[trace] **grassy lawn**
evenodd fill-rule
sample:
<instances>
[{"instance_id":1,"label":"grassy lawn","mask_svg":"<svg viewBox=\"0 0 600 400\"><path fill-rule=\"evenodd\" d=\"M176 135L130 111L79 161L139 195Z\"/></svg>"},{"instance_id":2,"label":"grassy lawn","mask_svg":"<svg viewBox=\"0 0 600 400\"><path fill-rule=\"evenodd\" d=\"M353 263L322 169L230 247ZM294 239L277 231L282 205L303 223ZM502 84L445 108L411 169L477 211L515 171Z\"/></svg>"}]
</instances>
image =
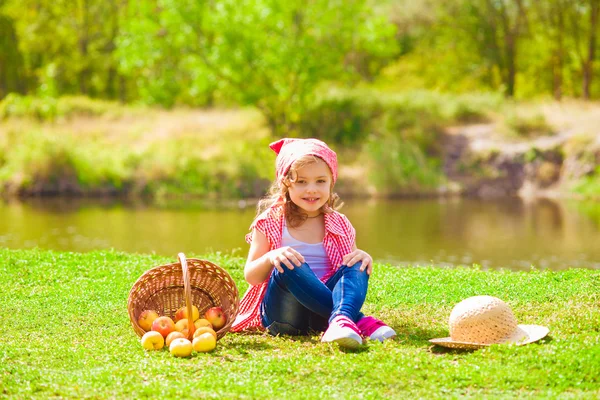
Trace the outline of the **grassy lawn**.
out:
<instances>
[{"instance_id":1,"label":"grassy lawn","mask_svg":"<svg viewBox=\"0 0 600 400\"><path fill-rule=\"evenodd\" d=\"M95 252L83 254L0 249L0 397L19 398L263 398L299 399L322 398L505 398L524 397L547 398L598 398L600 394L600 271L574 269L561 272L492 272L470 269L400 268L377 264L364 310L388 321L398 332L397 339L384 344L370 343L356 352L341 351L336 345L320 344L319 337L293 338L275 338L262 334L245 335L229 334L222 339L213 353L194 355L187 359L173 358L167 351L145 352L130 325L126 308L128 292L137 278L150 267L176 261L172 258L111 252ZM538 343L521 347L497 346L472 352L431 347L427 339L447 336L447 319L454 304L470 295L495 295L509 303L520 323L544 325L550 327L550 335ZM247 286L242 279L243 259L219 254L195 256L208 259L228 270L243 294Z\"/></svg>"}]
</instances>

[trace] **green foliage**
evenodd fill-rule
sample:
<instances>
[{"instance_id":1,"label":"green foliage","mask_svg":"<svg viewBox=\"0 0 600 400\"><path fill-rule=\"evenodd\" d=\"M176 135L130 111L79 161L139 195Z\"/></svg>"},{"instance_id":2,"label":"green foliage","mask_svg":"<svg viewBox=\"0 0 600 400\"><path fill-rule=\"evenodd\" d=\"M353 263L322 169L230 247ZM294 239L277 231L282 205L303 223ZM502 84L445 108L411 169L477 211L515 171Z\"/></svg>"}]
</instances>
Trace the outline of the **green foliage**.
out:
<instances>
[{"instance_id":1,"label":"green foliage","mask_svg":"<svg viewBox=\"0 0 600 400\"><path fill-rule=\"evenodd\" d=\"M25 66L21 82L29 94L37 93L52 96L70 94L76 94L115 99L120 91L124 92L125 88L116 69L117 63L113 53L115 46L115 38L119 30L119 15L123 12L124 4L118 0L98 1L40 0L5 0L0 6L0 15L4 14L13 19L19 48Z\"/></svg>"},{"instance_id":2,"label":"green foliage","mask_svg":"<svg viewBox=\"0 0 600 400\"><path fill-rule=\"evenodd\" d=\"M157 9L152 1L144 1L127 20L119 40L119 53L122 71L137 77L143 98L164 105L173 105L180 93L187 92L208 96L207 101L217 99L256 106L261 110L274 133L292 134L301 115L313 98L317 85L327 79L355 79L355 70L342 60L349 54L373 54L383 57L393 51L393 26L375 15L363 0L356 0L341 2L320 0L307 3L299 0L283 2L271 0L253 1L224 0L217 2L194 1L182 2L164 0Z\"/></svg>"},{"instance_id":3,"label":"green foliage","mask_svg":"<svg viewBox=\"0 0 600 400\"><path fill-rule=\"evenodd\" d=\"M342 392L369 399L388 398L508 398L521 397L544 398L597 398L600 373L599 331L600 311L597 289L600 279L598 271L578 269L563 271L491 272L474 269L399 268L391 265L375 265L364 310L388 322L396 331L399 337L383 344L371 342L356 352L341 351L337 346L321 343L318 335L292 338L255 334L251 335L227 334L213 352L180 359L171 356L165 351L144 352L130 324L126 304L128 293L136 279L149 268L175 261L165 257L98 251L84 254L0 249L0 280L11 289L0 292L0 308L4 311L0 323L0 391L8 398L93 398L189 397L310 399L335 397ZM476 351L460 351L431 347L428 339L448 336L447 320L453 305L466 297L479 294L497 295L510 305L519 323L544 325L550 327L550 335L538 343L525 346L494 346ZM210 260L228 270L242 294L248 286L243 280L243 258L223 254L187 255Z\"/></svg>"},{"instance_id":4,"label":"green foliage","mask_svg":"<svg viewBox=\"0 0 600 400\"><path fill-rule=\"evenodd\" d=\"M400 56L377 76L378 85L402 89L428 88L461 93L486 89L497 91L519 98L528 98L551 94L556 98L584 95L586 82L583 78L586 66L590 66L591 77L587 84L592 97L600 95L600 83L596 77L599 45L597 38L600 21L598 2L585 0L577 1L554 0L539 2L467 0L413 2L409 0L383 2L399 31L398 41L403 44Z\"/></svg>"},{"instance_id":5,"label":"green foliage","mask_svg":"<svg viewBox=\"0 0 600 400\"><path fill-rule=\"evenodd\" d=\"M474 0L432 0L417 2L409 0L293 1L271 0L250 1L222 0L138 0L133 3L120 1L6 0L0 4L0 99L11 92L49 97L80 95L171 107L180 104L196 106L227 105L253 105L260 108L276 133L297 134L302 113L314 106L317 85L332 81L340 85L351 85L359 81L396 90L427 89L458 93L492 91L516 98L532 98L540 96L598 98L600 91L600 82L598 78L600 9L596 0L500 1Z\"/></svg>"}]
</instances>

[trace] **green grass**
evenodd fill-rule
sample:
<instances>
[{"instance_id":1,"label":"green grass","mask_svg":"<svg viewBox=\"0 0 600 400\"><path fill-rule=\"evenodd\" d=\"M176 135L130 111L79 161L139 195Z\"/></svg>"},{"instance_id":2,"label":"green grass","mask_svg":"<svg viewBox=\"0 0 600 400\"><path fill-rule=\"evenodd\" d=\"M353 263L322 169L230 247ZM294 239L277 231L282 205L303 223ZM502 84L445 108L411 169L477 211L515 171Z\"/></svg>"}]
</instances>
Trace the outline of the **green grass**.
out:
<instances>
[{"instance_id":1,"label":"green grass","mask_svg":"<svg viewBox=\"0 0 600 400\"><path fill-rule=\"evenodd\" d=\"M83 254L35 250L19 251L0 249L0 398L274 398L297 399L324 398L507 398L524 397L547 398L598 398L600 392L600 271L576 269L558 272L534 271L522 273L468 269L400 268L389 265L376 265L364 311L382 317L398 331L397 339L384 344L370 343L356 352L343 351L334 345L320 343L318 337L274 338L264 334L243 335L227 334L214 352L183 359L172 358L167 351L145 352L130 325L126 308L128 292L137 278L150 267L175 260L162 257L101 251ZM447 319L453 305L464 298L476 294L494 295L508 301L520 323L547 325L551 335L537 343L521 347L497 346L472 352L457 351L431 347L427 339L447 336ZM247 286L242 279L243 259L221 254L202 255L228 270L243 293Z\"/></svg>"}]
</instances>

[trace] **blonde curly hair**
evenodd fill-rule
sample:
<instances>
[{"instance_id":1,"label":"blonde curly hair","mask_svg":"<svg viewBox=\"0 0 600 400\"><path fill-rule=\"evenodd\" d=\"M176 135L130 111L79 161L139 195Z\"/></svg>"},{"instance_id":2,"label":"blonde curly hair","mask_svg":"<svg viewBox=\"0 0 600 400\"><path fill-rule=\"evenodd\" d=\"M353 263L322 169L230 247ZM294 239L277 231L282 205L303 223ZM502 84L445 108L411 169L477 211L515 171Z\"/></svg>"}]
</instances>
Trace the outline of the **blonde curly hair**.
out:
<instances>
[{"instance_id":1,"label":"blonde curly hair","mask_svg":"<svg viewBox=\"0 0 600 400\"><path fill-rule=\"evenodd\" d=\"M269 208L275 206L282 206L283 213L286 218L286 223L291 227L299 227L309 216L304 212L295 204L290 200L289 189L290 185L296 181L297 175L297 171L306 166L315 163L323 162L327 165L320 157L312 155L306 155L298 158L291 166L287 174L283 179L274 181L268 191L268 194L258 202L257 209L257 216ZM328 201L321 207L320 211L325 214L329 214L343 206L338 195L333 192L334 183L331 172L328 166L329 173L331 180L330 193Z\"/></svg>"}]
</instances>

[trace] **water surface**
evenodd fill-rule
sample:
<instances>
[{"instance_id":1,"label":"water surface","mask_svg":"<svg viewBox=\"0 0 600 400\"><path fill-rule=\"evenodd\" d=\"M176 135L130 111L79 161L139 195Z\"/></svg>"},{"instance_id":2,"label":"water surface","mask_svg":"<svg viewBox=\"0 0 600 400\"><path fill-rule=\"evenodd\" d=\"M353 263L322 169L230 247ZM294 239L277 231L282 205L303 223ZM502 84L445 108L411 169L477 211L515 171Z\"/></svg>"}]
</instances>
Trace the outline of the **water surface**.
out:
<instances>
[{"instance_id":1,"label":"water surface","mask_svg":"<svg viewBox=\"0 0 600 400\"><path fill-rule=\"evenodd\" d=\"M369 201L357 200L347 201L341 211L348 216L356 228L358 246L372 254L376 261L402 265L471 266L476 263L484 268L522 270L528 270L532 265L540 269L600 268L600 203L565 202L545 200L526 202L516 199L486 201L467 199L419 199L421 200ZM175 257L177 253L200 254L210 251L220 251L245 256L248 249L244 237L255 213L252 205L244 206L244 202L234 206L179 204L160 206L109 200L90 200L40 199L21 202L0 202L0 246L12 248L38 248L83 252L99 249L112 249L136 253L153 253Z\"/></svg>"}]
</instances>

